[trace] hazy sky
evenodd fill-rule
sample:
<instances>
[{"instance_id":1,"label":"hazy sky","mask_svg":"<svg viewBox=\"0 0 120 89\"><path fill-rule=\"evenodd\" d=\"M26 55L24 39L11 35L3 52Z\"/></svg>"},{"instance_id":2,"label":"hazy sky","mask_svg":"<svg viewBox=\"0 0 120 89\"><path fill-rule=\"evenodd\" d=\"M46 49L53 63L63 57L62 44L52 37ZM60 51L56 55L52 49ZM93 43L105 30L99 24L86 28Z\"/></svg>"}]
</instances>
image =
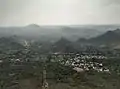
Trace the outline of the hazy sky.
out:
<instances>
[{"instance_id":1,"label":"hazy sky","mask_svg":"<svg viewBox=\"0 0 120 89\"><path fill-rule=\"evenodd\" d=\"M0 0L0 25L8 25L6 26L14 25L26 25L31 23L35 23L41 25L61 25L80 24L120 24L120 0Z\"/></svg>"}]
</instances>

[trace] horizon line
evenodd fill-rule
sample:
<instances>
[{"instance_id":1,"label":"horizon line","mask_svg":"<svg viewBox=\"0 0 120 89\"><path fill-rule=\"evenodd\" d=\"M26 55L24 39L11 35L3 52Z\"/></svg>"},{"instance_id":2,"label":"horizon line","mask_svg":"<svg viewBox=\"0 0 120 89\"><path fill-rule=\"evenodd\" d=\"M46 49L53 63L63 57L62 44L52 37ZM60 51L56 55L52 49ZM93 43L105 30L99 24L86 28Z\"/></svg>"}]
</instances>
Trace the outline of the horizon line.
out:
<instances>
[{"instance_id":1,"label":"horizon line","mask_svg":"<svg viewBox=\"0 0 120 89\"><path fill-rule=\"evenodd\" d=\"M31 24L23 25L0 25L0 27L25 27L33 25L40 26L102 26L113 25L117 25L115 26L119 25L120 25L120 24L50 24L42 25L35 23L29 23Z\"/></svg>"}]
</instances>

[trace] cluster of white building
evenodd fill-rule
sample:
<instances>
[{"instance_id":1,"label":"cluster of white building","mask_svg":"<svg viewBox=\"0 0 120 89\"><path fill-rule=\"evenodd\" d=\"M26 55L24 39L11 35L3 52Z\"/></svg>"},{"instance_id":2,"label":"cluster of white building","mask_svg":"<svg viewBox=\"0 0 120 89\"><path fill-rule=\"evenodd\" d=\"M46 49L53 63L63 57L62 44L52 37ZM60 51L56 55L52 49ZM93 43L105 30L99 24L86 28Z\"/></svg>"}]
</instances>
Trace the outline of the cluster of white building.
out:
<instances>
[{"instance_id":1,"label":"cluster of white building","mask_svg":"<svg viewBox=\"0 0 120 89\"><path fill-rule=\"evenodd\" d=\"M80 55L79 58L82 59L94 59L92 58L97 59L107 59L107 57L100 55Z\"/></svg>"},{"instance_id":2,"label":"cluster of white building","mask_svg":"<svg viewBox=\"0 0 120 89\"><path fill-rule=\"evenodd\" d=\"M100 63L99 60L102 60L107 58L107 57L100 55L83 55L75 54L77 55L73 57L75 58L68 56L70 57L66 57L66 59L64 59L65 55L64 54L62 59L62 55L60 59L59 57L55 59L60 62L62 64L66 66L72 66L74 71L75 70L78 72L89 71L93 70L99 72L103 72L110 73L110 70L103 65L101 61ZM90 61L87 59L94 59L99 61L97 62L98 61L92 62L94 61Z\"/></svg>"},{"instance_id":3,"label":"cluster of white building","mask_svg":"<svg viewBox=\"0 0 120 89\"><path fill-rule=\"evenodd\" d=\"M93 70L99 72L105 72L110 73L110 70L102 64L102 60L107 59L108 58L102 55L85 55L75 54L76 55L71 54L73 55L69 54L71 55L65 54L57 55L59 54L55 55L52 55L51 62L60 62L62 65L69 66L73 67L73 70L76 70L78 72L89 71ZM14 63L23 62L23 60L17 59L10 59L10 62ZM0 60L0 64L1 63L4 61ZM95 60L97 61L92 61ZM91 60L92 59L94 60Z\"/></svg>"},{"instance_id":4,"label":"cluster of white building","mask_svg":"<svg viewBox=\"0 0 120 89\"><path fill-rule=\"evenodd\" d=\"M84 71L91 71L91 70L99 72L103 72L110 73L110 70L101 63L93 62L87 62L89 63L85 62L86 63L82 62L83 63L78 62L80 63L73 63L72 65L74 70L74 68L75 68L79 69L75 71L80 72L78 71L82 69Z\"/></svg>"}]
</instances>

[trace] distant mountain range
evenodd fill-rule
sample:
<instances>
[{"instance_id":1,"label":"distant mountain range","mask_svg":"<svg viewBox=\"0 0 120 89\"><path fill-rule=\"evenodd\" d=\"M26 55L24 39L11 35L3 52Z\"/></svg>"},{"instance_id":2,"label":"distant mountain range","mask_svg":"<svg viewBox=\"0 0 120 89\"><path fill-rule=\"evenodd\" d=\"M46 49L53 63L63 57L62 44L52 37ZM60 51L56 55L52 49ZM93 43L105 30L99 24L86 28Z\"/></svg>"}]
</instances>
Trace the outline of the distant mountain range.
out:
<instances>
[{"instance_id":1,"label":"distant mountain range","mask_svg":"<svg viewBox=\"0 0 120 89\"><path fill-rule=\"evenodd\" d=\"M41 26L34 24L30 24L30 25L22 27L0 27L0 37L7 37L16 35L17 36L24 38L37 40L48 41L56 41L62 37L64 37L72 41L74 41L78 39L79 38L85 38L89 39L90 38L95 37L104 33L109 30L113 30L119 28L120 28L120 25L82 25L66 26Z\"/></svg>"},{"instance_id":2,"label":"distant mountain range","mask_svg":"<svg viewBox=\"0 0 120 89\"><path fill-rule=\"evenodd\" d=\"M86 47L100 48L99 47L108 47L112 49L120 49L120 29L106 31L105 33L99 33L100 34L94 37L86 38L85 37L81 37L79 34L83 34L81 30L79 31L78 29L77 30L73 30L70 27L64 27L64 30L63 27L59 28L57 26L55 27L44 27L45 29L43 30L43 27L41 27L37 25L29 25L30 26L24 27L24 29L20 27L10 27L10 28L2 28L0 35L0 50L9 50L9 49L17 50L17 49L24 49L24 48L26 44L29 44L32 45L32 47L36 48L38 50L39 49L42 50L43 52L51 52L52 50L53 52L74 52L86 49ZM71 34L76 32L77 33L78 32L78 38L80 38L77 41L71 41L70 35L72 37L72 35ZM61 37L61 34L58 33L58 34L56 35L57 32L60 32L63 33ZM44 35L46 38L41 37L43 36L43 35L40 35L44 33ZM37 39L37 41L27 39L35 39L36 40ZM55 36L57 36L57 39L54 39ZM56 31L52 33L50 31ZM52 36L52 34L55 35L54 37ZM54 40L54 42L49 42L51 41ZM74 27L74 29L79 27ZM32 29L37 28L35 30ZM26 32L22 34L22 32ZM50 38L51 36L54 38ZM95 31L93 32L93 35ZM50 33L51 35L48 35ZM42 28L41 30L40 28ZM51 28L52 30L50 30ZM20 32L19 30L21 30ZM92 32L93 30L91 30ZM38 33L36 33L37 31ZM2 33L4 33L3 35ZM48 39L51 39L51 40Z\"/></svg>"}]
</instances>

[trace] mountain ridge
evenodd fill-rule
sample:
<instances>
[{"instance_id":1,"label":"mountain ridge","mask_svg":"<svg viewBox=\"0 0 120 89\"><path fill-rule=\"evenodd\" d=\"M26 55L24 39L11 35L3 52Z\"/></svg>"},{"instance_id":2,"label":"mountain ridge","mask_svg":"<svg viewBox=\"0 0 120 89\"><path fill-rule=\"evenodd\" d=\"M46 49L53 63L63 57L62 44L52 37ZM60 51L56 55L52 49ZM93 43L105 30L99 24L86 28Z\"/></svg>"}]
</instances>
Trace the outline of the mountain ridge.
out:
<instances>
[{"instance_id":1,"label":"mountain ridge","mask_svg":"<svg viewBox=\"0 0 120 89\"><path fill-rule=\"evenodd\" d=\"M59 38L64 37L72 41L76 41L79 38L87 38L87 39L95 37L102 34L107 30L115 28L113 29L115 29L119 27L120 27L120 24L119 26L117 25L76 25L66 26L68 25L64 26L60 25L56 26L52 25L53 26L46 26L48 25L44 26L39 25L32 23L34 24L30 24L25 26L13 27L14 26L10 27L0 27L0 37L4 37L8 36L6 37L13 36L13 35L20 36L26 38L41 40L47 40L45 41L56 40L54 41L61 39Z\"/></svg>"},{"instance_id":2,"label":"mountain ridge","mask_svg":"<svg viewBox=\"0 0 120 89\"><path fill-rule=\"evenodd\" d=\"M87 44L89 44L89 43L93 45L108 45L117 44L115 45L120 44L120 29L115 29L117 30L109 31L108 31L103 34L96 37L95 37L88 39L84 39L84 40L80 38L78 41L79 42L83 43L83 42Z\"/></svg>"}]
</instances>

